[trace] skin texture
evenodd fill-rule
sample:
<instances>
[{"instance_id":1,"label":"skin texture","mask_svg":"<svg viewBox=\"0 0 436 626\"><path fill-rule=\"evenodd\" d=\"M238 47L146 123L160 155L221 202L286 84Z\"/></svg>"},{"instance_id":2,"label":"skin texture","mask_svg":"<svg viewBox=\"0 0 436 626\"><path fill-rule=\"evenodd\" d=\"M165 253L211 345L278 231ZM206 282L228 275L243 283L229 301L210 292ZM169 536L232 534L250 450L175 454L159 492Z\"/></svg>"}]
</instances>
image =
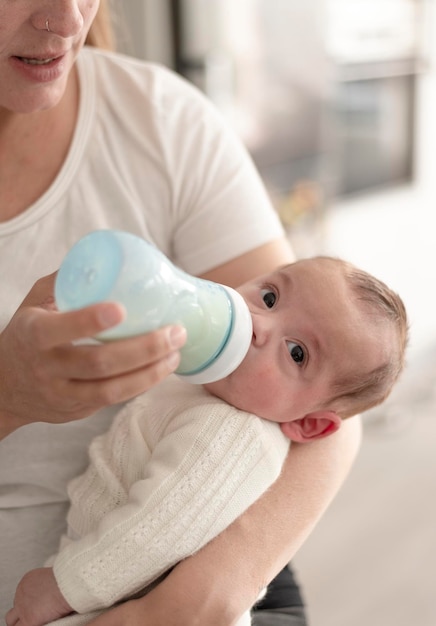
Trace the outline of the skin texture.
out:
<instances>
[{"instance_id":1,"label":"skin texture","mask_svg":"<svg viewBox=\"0 0 436 626\"><path fill-rule=\"evenodd\" d=\"M252 604L258 592L295 554L337 491L347 474L359 446L360 426L358 421L351 420L331 437L302 446L293 446L280 479L252 508L208 546L176 567L167 579L146 597L117 607L95 621L94 626L130 625L153 626L231 625ZM177 348L183 344L184 336L178 329L163 329L147 336L100 346L94 350L72 344L73 339L94 334L118 322L122 313L117 305L102 304L71 313L59 313L53 309L53 275L37 281L0 337L0 434L4 436L32 421L67 422L93 413L97 408L122 401L149 388L175 369L178 363ZM68 151L77 116L78 89L74 63L98 7L96 0L13 0L0 0L0 221L6 221L18 215L45 192L55 178ZM287 242L283 239L263 246L210 271L203 277L234 286L291 261L293 257ZM41 60L56 57L56 61L42 69L23 61L23 57ZM45 29L48 15L50 32Z\"/></svg>"}]
</instances>

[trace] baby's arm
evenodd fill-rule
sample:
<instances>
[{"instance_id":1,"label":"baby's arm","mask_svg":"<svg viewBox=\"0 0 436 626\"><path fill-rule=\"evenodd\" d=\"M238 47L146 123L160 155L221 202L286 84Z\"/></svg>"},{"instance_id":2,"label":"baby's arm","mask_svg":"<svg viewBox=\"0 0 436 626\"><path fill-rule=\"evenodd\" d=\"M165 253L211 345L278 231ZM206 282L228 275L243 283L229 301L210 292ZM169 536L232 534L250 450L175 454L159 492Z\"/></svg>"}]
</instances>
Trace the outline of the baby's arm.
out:
<instances>
[{"instance_id":1,"label":"baby's arm","mask_svg":"<svg viewBox=\"0 0 436 626\"><path fill-rule=\"evenodd\" d=\"M40 568L29 571L21 580L17 587L14 602L14 606L6 615L6 622L7 626L12 626L18 623L28 626L41 626L71 613L72 609L66 601L60 591L53 573L53 568Z\"/></svg>"},{"instance_id":2,"label":"baby's arm","mask_svg":"<svg viewBox=\"0 0 436 626\"><path fill-rule=\"evenodd\" d=\"M59 588L75 611L82 613L104 608L141 590L178 562L195 552L223 530L258 498L278 478L289 444L276 425L242 413L227 415L221 405L219 412L213 407L196 409L195 420L191 409L180 415L172 429L155 447L143 478L135 483L130 490L127 502L104 517L95 531L66 546L54 560L54 571Z\"/></svg>"}]
</instances>

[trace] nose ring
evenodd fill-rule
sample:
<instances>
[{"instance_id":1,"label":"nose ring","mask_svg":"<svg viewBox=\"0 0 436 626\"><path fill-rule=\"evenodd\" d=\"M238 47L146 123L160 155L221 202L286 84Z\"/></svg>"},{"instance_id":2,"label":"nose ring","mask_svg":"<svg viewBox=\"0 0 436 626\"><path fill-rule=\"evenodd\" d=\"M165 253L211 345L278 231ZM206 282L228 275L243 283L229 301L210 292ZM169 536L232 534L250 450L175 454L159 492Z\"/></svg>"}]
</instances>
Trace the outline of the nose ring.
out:
<instances>
[{"instance_id":1,"label":"nose ring","mask_svg":"<svg viewBox=\"0 0 436 626\"><path fill-rule=\"evenodd\" d=\"M45 26L47 31L50 32L49 23L49 19L46 19Z\"/></svg>"}]
</instances>

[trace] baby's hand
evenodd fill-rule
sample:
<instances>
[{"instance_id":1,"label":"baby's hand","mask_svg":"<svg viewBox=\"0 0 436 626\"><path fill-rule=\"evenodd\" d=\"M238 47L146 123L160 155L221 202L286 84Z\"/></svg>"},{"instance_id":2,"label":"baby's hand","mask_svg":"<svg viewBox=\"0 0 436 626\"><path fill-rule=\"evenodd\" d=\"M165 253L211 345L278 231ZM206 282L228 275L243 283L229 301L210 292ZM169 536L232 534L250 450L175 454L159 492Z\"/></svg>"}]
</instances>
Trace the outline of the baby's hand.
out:
<instances>
[{"instance_id":1,"label":"baby's hand","mask_svg":"<svg viewBox=\"0 0 436 626\"><path fill-rule=\"evenodd\" d=\"M55 579L52 568L38 568L30 571L24 575L17 587L14 600L14 607L7 614L5 618L7 626L41 626L71 613L72 609L65 600L60 591Z\"/></svg>"}]
</instances>

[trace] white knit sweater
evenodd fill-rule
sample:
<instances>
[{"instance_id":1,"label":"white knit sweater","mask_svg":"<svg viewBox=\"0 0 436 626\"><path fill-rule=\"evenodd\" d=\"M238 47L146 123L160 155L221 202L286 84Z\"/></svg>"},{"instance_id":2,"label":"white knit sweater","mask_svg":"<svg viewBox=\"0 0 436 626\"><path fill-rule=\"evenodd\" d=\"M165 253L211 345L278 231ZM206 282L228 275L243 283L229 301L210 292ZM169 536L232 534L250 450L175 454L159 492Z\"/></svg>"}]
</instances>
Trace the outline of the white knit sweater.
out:
<instances>
[{"instance_id":1,"label":"white knit sweater","mask_svg":"<svg viewBox=\"0 0 436 626\"><path fill-rule=\"evenodd\" d=\"M109 432L95 439L90 448L90 464L86 472L70 484L71 507L68 518L68 537L62 538L60 551L54 559L54 572L59 586L68 603L81 614L105 608L144 589L179 561L195 552L223 530L258 498L278 477L290 444L276 424L237 410L204 390L172 376L155 388L131 402L118 414ZM73 623L86 623L83 617Z\"/></svg>"}]
</instances>

